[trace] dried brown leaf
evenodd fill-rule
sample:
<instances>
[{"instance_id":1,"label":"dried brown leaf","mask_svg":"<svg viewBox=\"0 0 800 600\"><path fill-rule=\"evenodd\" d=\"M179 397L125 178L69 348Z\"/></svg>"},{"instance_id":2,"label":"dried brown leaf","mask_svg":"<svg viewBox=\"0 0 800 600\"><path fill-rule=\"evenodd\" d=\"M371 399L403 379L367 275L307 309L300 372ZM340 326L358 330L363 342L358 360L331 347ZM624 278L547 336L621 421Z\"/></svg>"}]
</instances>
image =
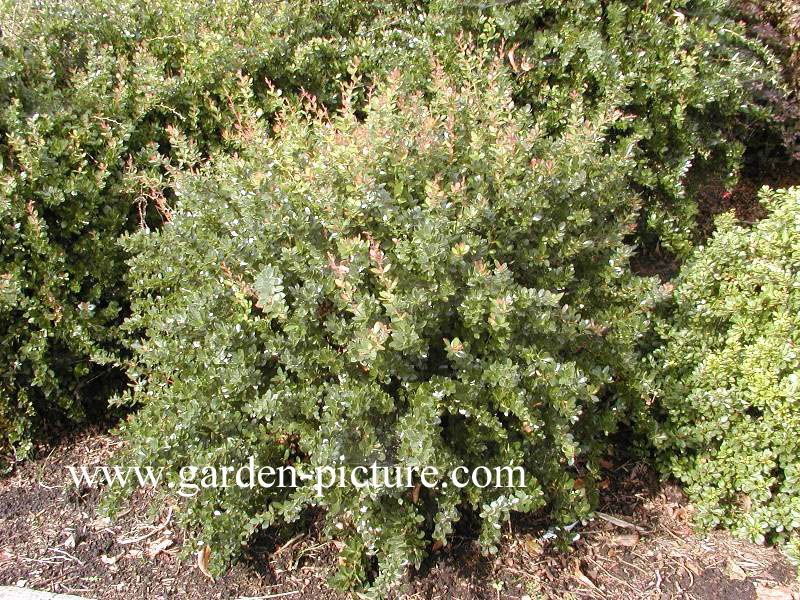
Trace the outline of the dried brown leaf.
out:
<instances>
[{"instance_id":1,"label":"dried brown leaf","mask_svg":"<svg viewBox=\"0 0 800 600\"><path fill-rule=\"evenodd\" d=\"M523 546L525 550L530 556L535 557L541 555L543 551L542 544L536 539L531 536L527 536L527 537L523 539Z\"/></svg>"},{"instance_id":2,"label":"dried brown leaf","mask_svg":"<svg viewBox=\"0 0 800 600\"><path fill-rule=\"evenodd\" d=\"M518 67L515 62L514 51L515 53L516 46L510 49L508 53L508 58L514 72L518 72Z\"/></svg>"},{"instance_id":3,"label":"dried brown leaf","mask_svg":"<svg viewBox=\"0 0 800 600\"><path fill-rule=\"evenodd\" d=\"M110 565L114 565L124 554L124 552L117 556L110 557L104 554L100 555L100 560L103 564Z\"/></svg>"},{"instance_id":4,"label":"dried brown leaf","mask_svg":"<svg viewBox=\"0 0 800 600\"><path fill-rule=\"evenodd\" d=\"M595 583L581 571L580 566L576 566L573 576L578 582L592 589L596 588Z\"/></svg>"},{"instance_id":5,"label":"dried brown leaf","mask_svg":"<svg viewBox=\"0 0 800 600\"><path fill-rule=\"evenodd\" d=\"M174 544L173 540L169 538L165 538L151 544L148 548L147 554L151 558L153 558Z\"/></svg>"},{"instance_id":6,"label":"dried brown leaf","mask_svg":"<svg viewBox=\"0 0 800 600\"><path fill-rule=\"evenodd\" d=\"M615 546L634 547L638 543L640 538L638 533L634 532L629 534L621 534L615 535L611 538L610 543Z\"/></svg>"},{"instance_id":7,"label":"dried brown leaf","mask_svg":"<svg viewBox=\"0 0 800 600\"><path fill-rule=\"evenodd\" d=\"M687 559L684 562L685 568L689 571L695 576L699 576L702 574L702 570L698 564L694 561Z\"/></svg>"},{"instance_id":8,"label":"dried brown leaf","mask_svg":"<svg viewBox=\"0 0 800 600\"><path fill-rule=\"evenodd\" d=\"M197 553L197 567L202 573L213 581L214 579L208 568L209 561L211 552L211 548L207 545Z\"/></svg>"},{"instance_id":9,"label":"dried brown leaf","mask_svg":"<svg viewBox=\"0 0 800 600\"><path fill-rule=\"evenodd\" d=\"M413 503L417 503L418 501L421 488L421 484L417 483L413 491L412 492L412 501Z\"/></svg>"},{"instance_id":10,"label":"dried brown leaf","mask_svg":"<svg viewBox=\"0 0 800 600\"><path fill-rule=\"evenodd\" d=\"M757 600L795 600L796 596L794 596L789 588L783 587L768 588L763 586L757 585L756 588L756 596Z\"/></svg>"},{"instance_id":11,"label":"dried brown leaf","mask_svg":"<svg viewBox=\"0 0 800 600\"><path fill-rule=\"evenodd\" d=\"M733 580L744 581L747 577L747 575L743 568L731 558L728 558L726 562L724 572L729 578Z\"/></svg>"}]
</instances>

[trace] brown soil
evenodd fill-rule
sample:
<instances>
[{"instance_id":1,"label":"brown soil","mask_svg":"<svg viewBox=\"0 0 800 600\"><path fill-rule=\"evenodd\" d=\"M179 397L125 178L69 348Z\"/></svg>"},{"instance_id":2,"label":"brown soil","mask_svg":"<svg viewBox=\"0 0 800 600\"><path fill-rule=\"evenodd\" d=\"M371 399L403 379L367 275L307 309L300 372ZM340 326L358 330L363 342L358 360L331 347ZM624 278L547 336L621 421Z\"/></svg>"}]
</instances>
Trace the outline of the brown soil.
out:
<instances>
[{"instance_id":1,"label":"brown soil","mask_svg":"<svg viewBox=\"0 0 800 600\"><path fill-rule=\"evenodd\" d=\"M712 178L704 182L698 191L699 197L698 202L699 212L697 216L698 228L701 240L707 239L714 232L714 220L717 215L725 212L734 211L738 220L746 226L754 223L766 216L765 209L758 200L758 192L762 186L766 185L775 188L782 188L800 185L800 162L795 162L790 165L781 173L774 175L765 175L753 177L742 177L735 187L729 191L719 180Z\"/></svg>"},{"instance_id":2,"label":"brown soil","mask_svg":"<svg viewBox=\"0 0 800 600\"><path fill-rule=\"evenodd\" d=\"M579 537L565 553L539 540L543 524L532 517L516 518L508 525L500 556L483 558L470 531L458 533L446 548L434 554L419 572L409 574L394 598L496 600L507 598L525 600L585 598L631 599L650 598L799 600L796 572L777 551L739 541L717 532L700 538L690 528L691 509L677 486L660 483L648 467L634 463L609 468L607 492L600 507L604 515L573 530ZM19 466L12 475L0 480L0 583L98 598L228 598L253 597L295 600L347 598L327 588L324 581L337 564L337 550L332 542L323 541L313 526L301 539L287 540L268 534L252 544L247 557L215 582L202 574L193 561L181 561L177 555L185 537L170 518L170 506L153 512L146 494L136 495L125 513L112 523L98 515L99 489L76 492L64 467L71 465L107 464L119 442L104 431L90 430L71 434L51 448L40 448L39 458Z\"/></svg>"},{"instance_id":3,"label":"brown soil","mask_svg":"<svg viewBox=\"0 0 800 600\"><path fill-rule=\"evenodd\" d=\"M723 181L717 176L703 173L695 174L690 186L696 195L698 210L696 217L698 243L705 243L715 230L715 219L720 214L733 211L738 221L745 226L752 225L766 216L766 211L758 199L758 193L761 187L781 188L800 186L800 161L795 161L782 168L775 168L777 174L767 173L741 177L733 188L728 189ZM657 243L651 246L639 247L631 262L634 273L644 276L658 276L662 282L670 281L679 273L681 262L667 249Z\"/></svg>"}]
</instances>

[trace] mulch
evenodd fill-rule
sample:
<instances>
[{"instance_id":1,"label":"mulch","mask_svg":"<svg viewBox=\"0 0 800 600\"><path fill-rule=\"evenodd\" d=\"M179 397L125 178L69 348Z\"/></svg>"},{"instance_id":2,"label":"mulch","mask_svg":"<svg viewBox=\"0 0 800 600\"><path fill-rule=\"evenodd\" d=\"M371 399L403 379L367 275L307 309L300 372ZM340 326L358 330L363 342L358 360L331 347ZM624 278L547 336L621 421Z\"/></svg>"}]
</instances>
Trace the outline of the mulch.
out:
<instances>
[{"instance_id":1,"label":"mulch","mask_svg":"<svg viewBox=\"0 0 800 600\"><path fill-rule=\"evenodd\" d=\"M660 482L649 466L636 462L611 464L607 471L608 484L597 517L573 529L575 539L565 552L552 543L540 541L546 524L534 516L517 516L507 525L500 554L490 558L480 555L474 523L464 523L449 545L432 555L418 572L410 572L392 598L489 600L512 599L528 600L593 598L606 599L683 598L702 600L799 600L796 572L778 551L737 540L720 531L700 536L691 529L691 508L677 485ZM337 565L338 551L334 543L323 539L315 521L303 536L285 539L270 530L252 542L244 559L214 581L201 572L195 561L178 557L186 536L171 518L173 507L154 505L145 492L135 494L126 510L112 523L98 512L100 489L74 490L66 466L108 464L121 442L103 429L96 427L68 434L54 445L39 448L35 459L22 464L0 482L0 585L13 585L96 598L262 598L338 600L350 597L331 590L324 582Z\"/></svg>"}]
</instances>

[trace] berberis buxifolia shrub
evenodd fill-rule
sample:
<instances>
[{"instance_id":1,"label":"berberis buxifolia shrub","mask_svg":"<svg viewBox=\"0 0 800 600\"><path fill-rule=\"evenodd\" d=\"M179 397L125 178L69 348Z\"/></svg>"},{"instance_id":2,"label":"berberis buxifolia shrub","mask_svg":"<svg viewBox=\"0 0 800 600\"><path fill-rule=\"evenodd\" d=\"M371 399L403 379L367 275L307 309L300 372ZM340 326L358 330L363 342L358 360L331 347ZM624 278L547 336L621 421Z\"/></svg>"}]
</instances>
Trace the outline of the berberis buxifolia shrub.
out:
<instances>
[{"instance_id":1,"label":"berberis buxifolia shrub","mask_svg":"<svg viewBox=\"0 0 800 600\"><path fill-rule=\"evenodd\" d=\"M738 535L760 542L787 543L796 558L800 557L800 436L800 213L800 188L770 191L765 188L759 197L771 214L748 230L736 224L732 213L718 217L716 232L706 248L699 248L676 280L673 297L656 327L663 344L651 355L653 417L649 436L660 450L664 467L686 484L686 490L697 510L697 522L703 527L725 526Z\"/></svg>"},{"instance_id":2,"label":"berberis buxifolia shrub","mask_svg":"<svg viewBox=\"0 0 800 600\"><path fill-rule=\"evenodd\" d=\"M576 93L581 95L586 106L601 104L614 97L628 117L615 124L623 139L634 132L639 138L638 168L630 173L630 182L642 195L641 227L636 233L650 245L655 239L685 258L692 250L697 202L691 187L685 184L687 173L713 173L731 181L739 166L741 147L754 123L760 122L763 111L753 101L753 89L778 89L775 77L765 74L764 65L770 61L758 44L745 39L742 27L733 20L730 0L652 0L623 2L600 0L533 0L513 2L443 0L434 4L426 18L429 31L444 40L455 38L463 28L485 44L502 45L514 73L514 95L519 104L530 104L534 111L543 113L542 125L555 133L564 125L563 115ZM614 144L617 136L611 135L607 143Z\"/></svg>"},{"instance_id":3,"label":"berberis buxifolia shrub","mask_svg":"<svg viewBox=\"0 0 800 600\"><path fill-rule=\"evenodd\" d=\"M262 526L296 520L305 507L324 507L327 533L347 542L338 583L358 587L374 576L373 591L386 591L410 564L419 565L432 539L444 542L463 509L482 516L481 543L491 552L510 510L530 511L546 507L558 523L586 514L595 496L594 478L626 402L623 379L638 365L632 349L645 323L652 283L631 275L624 238L636 220L635 199L626 186L635 138L608 151L605 134L625 115L613 109L588 118L577 94L558 137L542 135L543 116L513 105L510 69L464 50L450 77L437 64L424 91L408 90L395 72L370 95L363 113L356 114L345 92L345 108L329 116L310 99L299 109L287 105L270 137L251 119L241 128L242 150L238 156L219 156L203 170L177 174L170 222L157 231L140 231L129 237L133 315L125 327L146 333L136 343L129 400L142 408L123 428L131 447L121 462L162 467L177 482L182 466L245 465L251 455L259 466L292 464L299 469L379 464L437 468L443 475L458 466L524 466L526 487L400 489L378 485L333 487L318 495L313 482L298 481L298 488L202 488L179 513L220 567Z\"/></svg>"},{"instance_id":4,"label":"berberis buxifolia shrub","mask_svg":"<svg viewBox=\"0 0 800 600\"><path fill-rule=\"evenodd\" d=\"M221 134L235 127L239 92L237 70L253 76L251 93L266 89L265 76L288 94L303 87L329 102L338 94L352 48L348 40L380 7L376 2L272 3L238 0L210 2L193 0L56 0L41 2L4 3L0 44L0 354L0 453L15 445L18 457L27 453L34 414L81 416L86 398L105 404L107 393L99 383L110 383L108 361L119 348L118 326L128 309L124 255L115 240L144 220L152 226L162 220L165 203L171 194L164 178L165 168L175 157L170 142L170 127L179 127L203 154L215 149L234 150Z\"/></svg>"},{"instance_id":5,"label":"berberis buxifolia shrub","mask_svg":"<svg viewBox=\"0 0 800 600\"><path fill-rule=\"evenodd\" d=\"M240 97L236 72L246 75L267 119L271 114L266 77L288 97L305 88L331 109L341 104L340 86L351 58L360 57L365 78L380 78L396 66L420 86L431 76L426 59L434 49L448 70L457 52L456 39L466 31L480 46L500 48L513 71L514 96L519 105L530 104L546 134L559 135L569 123L565 118L577 96L592 111L616 102L627 117L618 119L604 142L622 153L631 134L638 137L637 168L629 171L629 183L643 193L642 232L656 232L677 251L688 250L694 201L684 193L683 176L694 161L722 159L726 173L734 167L738 146L724 142L726 126L753 108L748 89L763 77L758 48L748 46L737 25L727 18L728 0L655 0L609 3L603 0L530 0L519 2L297 0L292 2L167 0L1 0L0 155L3 170L0 193L0 446L17 445L22 456L30 439L32 414L48 408L77 417L82 412L81 398L105 398L99 383L108 383L106 364L119 347L118 324L128 311L124 255L114 240L143 221L157 227L172 193L166 172L169 165L180 166L171 143L170 127L178 128L193 141L202 157L217 149L237 150L221 133L236 128Z\"/></svg>"}]
</instances>

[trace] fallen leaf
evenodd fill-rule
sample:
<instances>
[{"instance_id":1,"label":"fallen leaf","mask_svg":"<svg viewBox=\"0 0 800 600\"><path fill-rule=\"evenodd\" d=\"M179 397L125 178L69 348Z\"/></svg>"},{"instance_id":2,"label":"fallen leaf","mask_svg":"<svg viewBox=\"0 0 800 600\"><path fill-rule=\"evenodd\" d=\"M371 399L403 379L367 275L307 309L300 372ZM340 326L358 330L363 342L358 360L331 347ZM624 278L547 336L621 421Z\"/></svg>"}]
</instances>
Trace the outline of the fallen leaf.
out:
<instances>
[{"instance_id":1,"label":"fallen leaf","mask_svg":"<svg viewBox=\"0 0 800 600\"><path fill-rule=\"evenodd\" d=\"M685 568L689 571L695 576L699 576L703 573L700 567L696 562L686 559L684 563Z\"/></svg>"},{"instance_id":2,"label":"fallen leaf","mask_svg":"<svg viewBox=\"0 0 800 600\"><path fill-rule=\"evenodd\" d=\"M125 553L121 553L121 554L115 557L110 557L104 554L103 553L100 557L100 561L104 564L109 565L114 565L124 554Z\"/></svg>"},{"instance_id":3,"label":"fallen leaf","mask_svg":"<svg viewBox=\"0 0 800 600\"><path fill-rule=\"evenodd\" d=\"M173 539L166 538L161 540L150 545L147 552L149 557L153 558L168 548L173 544Z\"/></svg>"},{"instance_id":4,"label":"fallen leaf","mask_svg":"<svg viewBox=\"0 0 800 600\"><path fill-rule=\"evenodd\" d=\"M747 575L741 566L729 557L725 566L724 572L730 579L742 581L746 579Z\"/></svg>"},{"instance_id":5,"label":"fallen leaf","mask_svg":"<svg viewBox=\"0 0 800 600\"><path fill-rule=\"evenodd\" d=\"M621 534L615 535L611 538L610 543L615 546L634 547L638 543L639 539L639 534L634 532L630 534Z\"/></svg>"},{"instance_id":6,"label":"fallen leaf","mask_svg":"<svg viewBox=\"0 0 800 600\"><path fill-rule=\"evenodd\" d=\"M4 550L0 551L0 562L2 562L10 560L14 557L13 556L12 554Z\"/></svg>"},{"instance_id":7,"label":"fallen leaf","mask_svg":"<svg viewBox=\"0 0 800 600\"><path fill-rule=\"evenodd\" d=\"M340 552L344 549L346 545L344 542L337 540L333 540L332 543L338 552Z\"/></svg>"},{"instance_id":8,"label":"fallen leaf","mask_svg":"<svg viewBox=\"0 0 800 600\"><path fill-rule=\"evenodd\" d=\"M527 553L532 557L536 557L542 554L543 549L541 543L536 539L531 536L527 536L523 541L523 545Z\"/></svg>"},{"instance_id":9,"label":"fallen leaf","mask_svg":"<svg viewBox=\"0 0 800 600\"><path fill-rule=\"evenodd\" d=\"M70 534L66 539L64 543L64 547L68 549L75 548L76 544L74 534Z\"/></svg>"},{"instance_id":10,"label":"fallen leaf","mask_svg":"<svg viewBox=\"0 0 800 600\"><path fill-rule=\"evenodd\" d=\"M680 506L674 510L673 514L675 519L682 521L687 521L690 515L687 509L682 506Z\"/></svg>"},{"instance_id":11,"label":"fallen leaf","mask_svg":"<svg viewBox=\"0 0 800 600\"><path fill-rule=\"evenodd\" d=\"M577 581L590 588L596 588L594 582L585 575L581 570L579 566L576 566L573 576Z\"/></svg>"},{"instance_id":12,"label":"fallen leaf","mask_svg":"<svg viewBox=\"0 0 800 600\"><path fill-rule=\"evenodd\" d=\"M793 600L794 596L789 588L781 587L769 588L761 586L756 586L756 596L757 600Z\"/></svg>"},{"instance_id":13,"label":"fallen leaf","mask_svg":"<svg viewBox=\"0 0 800 600\"><path fill-rule=\"evenodd\" d=\"M97 519L96 519L89 524L91 528L96 530L99 529L103 529L109 527L111 524L111 519L108 517L102 517ZM123 514L118 516L124 516Z\"/></svg>"},{"instance_id":14,"label":"fallen leaf","mask_svg":"<svg viewBox=\"0 0 800 600\"><path fill-rule=\"evenodd\" d=\"M211 548L207 545L197 553L197 565L199 570L205 575L213 581L214 579L208 568L209 560L211 552Z\"/></svg>"},{"instance_id":15,"label":"fallen leaf","mask_svg":"<svg viewBox=\"0 0 800 600\"><path fill-rule=\"evenodd\" d=\"M440 550L444 547L444 543L440 540L435 540L432 546L431 551L436 552Z\"/></svg>"}]
</instances>

